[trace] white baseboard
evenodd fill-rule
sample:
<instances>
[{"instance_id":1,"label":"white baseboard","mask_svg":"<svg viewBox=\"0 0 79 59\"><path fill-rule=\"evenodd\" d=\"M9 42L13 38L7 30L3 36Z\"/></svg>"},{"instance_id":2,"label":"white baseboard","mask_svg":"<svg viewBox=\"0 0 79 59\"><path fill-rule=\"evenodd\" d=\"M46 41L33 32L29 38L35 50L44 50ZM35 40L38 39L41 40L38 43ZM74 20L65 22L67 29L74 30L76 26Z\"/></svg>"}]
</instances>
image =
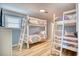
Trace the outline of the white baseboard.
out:
<instances>
[{"instance_id":1,"label":"white baseboard","mask_svg":"<svg viewBox=\"0 0 79 59\"><path fill-rule=\"evenodd\" d=\"M13 44L12 47L18 46L18 44Z\"/></svg>"}]
</instances>

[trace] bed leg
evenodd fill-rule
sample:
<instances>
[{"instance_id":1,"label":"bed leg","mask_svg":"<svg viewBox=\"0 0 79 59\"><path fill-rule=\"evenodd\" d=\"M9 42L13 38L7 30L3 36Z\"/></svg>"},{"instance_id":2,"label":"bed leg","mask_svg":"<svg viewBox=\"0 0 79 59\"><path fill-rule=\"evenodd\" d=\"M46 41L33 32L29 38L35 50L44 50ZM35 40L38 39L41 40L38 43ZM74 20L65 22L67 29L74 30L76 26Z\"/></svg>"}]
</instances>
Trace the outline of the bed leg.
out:
<instances>
[{"instance_id":1,"label":"bed leg","mask_svg":"<svg viewBox=\"0 0 79 59\"><path fill-rule=\"evenodd\" d=\"M29 50L29 44L27 42L27 47Z\"/></svg>"}]
</instances>

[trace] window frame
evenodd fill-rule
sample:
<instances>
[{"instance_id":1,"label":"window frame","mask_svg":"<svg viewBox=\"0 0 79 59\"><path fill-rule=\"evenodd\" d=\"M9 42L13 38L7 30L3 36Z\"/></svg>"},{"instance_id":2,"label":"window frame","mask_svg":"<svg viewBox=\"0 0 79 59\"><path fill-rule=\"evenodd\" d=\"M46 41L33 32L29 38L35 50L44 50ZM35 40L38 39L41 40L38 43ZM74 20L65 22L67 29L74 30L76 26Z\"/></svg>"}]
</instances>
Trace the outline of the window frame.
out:
<instances>
[{"instance_id":1,"label":"window frame","mask_svg":"<svg viewBox=\"0 0 79 59\"><path fill-rule=\"evenodd\" d=\"M22 21L24 17L21 17L16 15L8 14L4 14L4 26L7 28L18 28L18 29L22 27ZM8 16L15 17L21 19L19 21L21 22L17 23L11 23L14 24L19 24L19 27L8 27L6 22L7 22L6 16Z\"/></svg>"}]
</instances>

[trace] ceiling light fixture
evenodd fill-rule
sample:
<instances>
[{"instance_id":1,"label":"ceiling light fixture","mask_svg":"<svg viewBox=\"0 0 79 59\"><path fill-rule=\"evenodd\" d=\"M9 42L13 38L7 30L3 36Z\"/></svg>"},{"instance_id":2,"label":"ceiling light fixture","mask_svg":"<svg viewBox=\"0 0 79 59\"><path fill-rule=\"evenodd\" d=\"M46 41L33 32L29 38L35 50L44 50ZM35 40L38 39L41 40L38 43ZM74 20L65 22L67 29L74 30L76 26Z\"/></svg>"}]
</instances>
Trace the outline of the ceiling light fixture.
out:
<instances>
[{"instance_id":1,"label":"ceiling light fixture","mask_svg":"<svg viewBox=\"0 0 79 59\"><path fill-rule=\"evenodd\" d=\"M44 13L46 11L44 10L40 10L40 12Z\"/></svg>"},{"instance_id":2,"label":"ceiling light fixture","mask_svg":"<svg viewBox=\"0 0 79 59\"><path fill-rule=\"evenodd\" d=\"M45 10L40 10L41 13L49 13Z\"/></svg>"}]
</instances>

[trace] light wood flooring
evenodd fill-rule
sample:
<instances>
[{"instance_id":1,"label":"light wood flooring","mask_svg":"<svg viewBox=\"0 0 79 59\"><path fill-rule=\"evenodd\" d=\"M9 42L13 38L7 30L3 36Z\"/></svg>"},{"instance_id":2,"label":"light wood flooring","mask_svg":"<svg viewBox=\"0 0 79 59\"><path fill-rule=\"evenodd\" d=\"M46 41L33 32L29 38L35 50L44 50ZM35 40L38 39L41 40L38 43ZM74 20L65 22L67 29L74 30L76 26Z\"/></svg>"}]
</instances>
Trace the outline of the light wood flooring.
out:
<instances>
[{"instance_id":1,"label":"light wood flooring","mask_svg":"<svg viewBox=\"0 0 79 59\"><path fill-rule=\"evenodd\" d=\"M56 50L51 49L51 42L52 41L48 40L47 41L35 43L36 44L31 44L29 49L27 49L25 43L22 51L18 51L20 50L16 47L14 47L12 52L13 54L11 55L16 56L56 56L60 54L55 51ZM72 53L67 50L64 50L62 54L62 56L68 56L66 55L73 56L76 55L76 53ZM52 50L52 51L51 52L51 50ZM72 54L73 54L74 55L72 55Z\"/></svg>"},{"instance_id":2,"label":"light wood flooring","mask_svg":"<svg viewBox=\"0 0 79 59\"><path fill-rule=\"evenodd\" d=\"M51 56L51 45L50 40L48 40L44 42L41 42L30 45L30 48L28 50L27 48L23 48L23 50L21 51L18 50L18 48L13 48L13 56Z\"/></svg>"}]
</instances>

